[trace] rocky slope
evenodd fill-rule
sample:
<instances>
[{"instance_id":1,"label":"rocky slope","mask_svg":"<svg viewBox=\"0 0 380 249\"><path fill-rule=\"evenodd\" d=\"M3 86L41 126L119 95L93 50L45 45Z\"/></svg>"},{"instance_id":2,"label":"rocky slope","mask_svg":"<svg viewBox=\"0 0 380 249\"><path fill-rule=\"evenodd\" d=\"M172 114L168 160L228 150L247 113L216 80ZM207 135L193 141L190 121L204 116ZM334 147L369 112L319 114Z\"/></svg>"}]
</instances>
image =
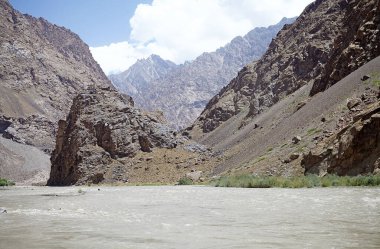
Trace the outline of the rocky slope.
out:
<instances>
[{"instance_id":1,"label":"rocky slope","mask_svg":"<svg viewBox=\"0 0 380 249\"><path fill-rule=\"evenodd\" d=\"M110 82L104 74L99 66L93 59L88 47L78 36L67 29L52 24L41 18L37 19L28 15L24 15L16 10L5 0L0 0L0 80L1 84L0 95L0 133L5 137L20 143L34 146L48 153L54 148L55 132L58 120L64 118L69 110L72 99L81 91L92 85L99 86L111 86ZM26 156L18 150L17 154L27 160ZM2 163L1 167L11 167L11 165Z\"/></svg>"},{"instance_id":2,"label":"rocky slope","mask_svg":"<svg viewBox=\"0 0 380 249\"><path fill-rule=\"evenodd\" d=\"M268 50L258 62L248 65L240 71L237 77L208 103L205 109L194 124L205 132L209 132L215 129L223 122L236 115L244 109L249 109L247 119L252 118L288 95L310 82L315 83L311 94L327 88L321 86L322 82L331 85L324 75L330 75L330 70L334 68L333 77L335 83L364 63L379 55L378 45L379 1L353 1L337 0L318 0L308 6L292 25L285 26L271 43ZM343 60L344 56L346 62L339 65L338 61ZM349 64L353 66L341 66ZM344 74L340 68L344 68ZM362 53L357 51L368 51Z\"/></svg>"},{"instance_id":3,"label":"rocky slope","mask_svg":"<svg viewBox=\"0 0 380 249\"><path fill-rule=\"evenodd\" d=\"M132 96L136 101L137 106L149 110L159 110L163 111L167 119L174 127L181 128L187 127L198 116L205 106L209 99L213 96L235 76L237 71L250 61L259 59L265 51L272 39L285 24L293 23L294 19L283 18L278 24L264 28L255 28L243 37L236 37L230 43L214 52L202 54L193 61L185 63L176 67L169 62L161 60L153 60L150 58L138 62L125 72L117 76L111 76L110 78L118 89ZM158 69L164 69L161 74L155 73ZM124 78L123 83L119 80Z\"/></svg>"},{"instance_id":4,"label":"rocky slope","mask_svg":"<svg viewBox=\"0 0 380 249\"><path fill-rule=\"evenodd\" d=\"M225 160L216 167L214 173L248 172L257 174L292 175L318 171L342 174L352 174L373 172L377 166L376 160L378 155L376 141L369 137L377 135L375 118L368 117L355 124L357 112L371 110L371 105L377 102L379 63L378 37L379 33L379 1L352 1L326 0L316 1L308 6L294 24L284 27L270 45L268 50L259 61L248 65L217 95L209 103L194 125L188 129L191 135L199 141L225 153ZM359 98L366 103L357 110L346 105L346 100ZM373 81L370 85L360 79L366 75ZM360 152L358 144L371 143L371 148L364 146ZM301 165L303 154L307 155L311 151L310 161L305 155L305 163ZM340 130L350 123L351 118L355 120L344 132ZM368 157L372 158L355 166L356 162ZM330 137L335 137L337 141L324 140ZM358 132L357 136L353 135L354 131ZM336 148L329 149L333 144ZM348 163L345 169L343 163Z\"/></svg>"},{"instance_id":5,"label":"rocky slope","mask_svg":"<svg viewBox=\"0 0 380 249\"><path fill-rule=\"evenodd\" d=\"M206 162L210 159L210 154L204 147L193 144L173 130L162 124L153 113L143 113L132 105L129 98L109 89L97 89L80 94L74 100L69 114L66 121L60 120L58 129L56 147L51 158L52 168L48 185L66 185L92 183L131 182L175 182L187 172L200 170L204 171L211 166Z\"/></svg>"},{"instance_id":6,"label":"rocky slope","mask_svg":"<svg viewBox=\"0 0 380 249\"><path fill-rule=\"evenodd\" d=\"M332 86L325 91L310 98L309 94L312 87L310 83L276 103L265 111L252 118L245 126L241 127L241 123L245 120L249 110L245 110L226 121L213 131L204 135L198 139L201 143L212 147L215 151L223 153L224 157L214 168L213 174L232 174L251 173L261 175L279 175L288 176L315 173L322 175L327 173L350 174L377 172L378 145L371 140L377 141L377 130L376 126L370 126L372 131L364 130L362 135L352 138L350 132L355 131L351 127L358 126L357 131L362 130L361 125L369 122L371 115L367 115L362 119L363 114L368 112L374 114L371 110L379 103L380 57L377 57ZM366 75L372 76L369 80L362 82L361 78ZM358 159L367 158L369 159L356 164ZM190 133L195 137L194 130Z\"/></svg>"}]
</instances>

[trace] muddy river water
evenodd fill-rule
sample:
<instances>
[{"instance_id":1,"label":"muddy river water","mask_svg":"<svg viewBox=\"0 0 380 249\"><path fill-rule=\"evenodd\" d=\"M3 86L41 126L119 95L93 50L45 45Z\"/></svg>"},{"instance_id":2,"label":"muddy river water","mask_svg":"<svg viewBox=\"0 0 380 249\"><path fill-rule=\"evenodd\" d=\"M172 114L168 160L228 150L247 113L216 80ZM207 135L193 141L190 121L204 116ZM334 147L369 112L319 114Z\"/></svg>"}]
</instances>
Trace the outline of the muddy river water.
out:
<instances>
[{"instance_id":1,"label":"muddy river water","mask_svg":"<svg viewBox=\"0 0 380 249\"><path fill-rule=\"evenodd\" d=\"M158 186L154 187L66 187L62 188L40 187L17 187L0 190L0 208L6 209L7 213L0 213L0 248L129 248L133 249L150 248L293 248L380 248L380 188L325 188L303 189L254 189L220 188L193 186Z\"/></svg>"}]
</instances>

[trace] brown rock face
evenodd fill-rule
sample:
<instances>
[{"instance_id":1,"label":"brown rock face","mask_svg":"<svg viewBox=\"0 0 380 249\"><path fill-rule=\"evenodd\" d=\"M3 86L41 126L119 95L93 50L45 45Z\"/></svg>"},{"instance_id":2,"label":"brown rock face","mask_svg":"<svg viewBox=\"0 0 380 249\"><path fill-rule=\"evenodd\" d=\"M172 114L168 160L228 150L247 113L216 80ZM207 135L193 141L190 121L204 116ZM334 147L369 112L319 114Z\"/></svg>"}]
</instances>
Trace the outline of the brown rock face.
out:
<instances>
[{"instance_id":1,"label":"brown rock face","mask_svg":"<svg viewBox=\"0 0 380 249\"><path fill-rule=\"evenodd\" d=\"M334 84L364 64L380 55L380 1L376 0L365 0L367 1L354 0L349 2L345 16L343 20L344 26L341 34L335 41L333 45L333 49L331 53L330 58L323 70L321 78L317 80L314 84L310 94L313 95L326 89Z\"/></svg>"},{"instance_id":2,"label":"brown rock face","mask_svg":"<svg viewBox=\"0 0 380 249\"><path fill-rule=\"evenodd\" d=\"M353 175L371 173L380 167L380 111L379 102L373 108L355 117L353 122L340 131L340 132L327 140L318 148L305 155L301 163L304 168L306 174L311 173L323 175L325 173L341 175Z\"/></svg>"},{"instance_id":3,"label":"brown rock face","mask_svg":"<svg viewBox=\"0 0 380 249\"><path fill-rule=\"evenodd\" d=\"M9 132L18 142L25 141L26 144L30 144L49 152L54 148L54 132L58 120L64 118L69 110L72 99L81 91L91 85L104 86L110 86L111 84L93 58L88 47L78 36L67 29L52 24L41 18L37 19L28 15L24 15L13 9L7 0L0 0L0 80L1 84L0 95L0 119L10 121Z\"/></svg>"},{"instance_id":4,"label":"brown rock face","mask_svg":"<svg viewBox=\"0 0 380 249\"><path fill-rule=\"evenodd\" d=\"M56 147L51 157L52 169L48 185L66 185L90 183L109 182L119 180L127 182L126 178L120 179L120 171L124 170L123 158L133 158L138 151L149 152L154 148L175 148L179 142L175 131L158 122L153 115L142 114L138 109L134 108L129 98L112 90L105 89L80 94L74 100L69 114L66 121L60 120L58 129Z\"/></svg>"},{"instance_id":5,"label":"brown rock face","mask_svg":"<svg viewBox=\"0 0 380 249\"><path fill-rule=\"evenodd\" d=\"M361 60L366 62L370 60L372 55L378 54L377 29L376 21L379 16L377 11L379 1L318 0L308 6L292 25L286 25L271 43L267 51L260 60L253 64L248 65L241 70L236 78L208 103L205 109L195 123L204 132L209 132L215 129L222 123L243 110L248 110L247 118L252 118L288 95L310 82L318 82L323 72L331 65L332 57L336 51L345 49L349 43L358 46L365 46L365 50L371 50L371 56L360 55ZM360 36L360 44L356 44L359 36L350 35L351 24L349 20L350 16L357 27L352 29L367 35ZM362 24L362 18L369 13L369 17L364 20L373 20L375 24ZM346 67L345 75L357 68L358 67ZM351 55L351 51L346 57L348 63ZM344 44L339 40L345 38Z\"/></svg>"}]
</instances>

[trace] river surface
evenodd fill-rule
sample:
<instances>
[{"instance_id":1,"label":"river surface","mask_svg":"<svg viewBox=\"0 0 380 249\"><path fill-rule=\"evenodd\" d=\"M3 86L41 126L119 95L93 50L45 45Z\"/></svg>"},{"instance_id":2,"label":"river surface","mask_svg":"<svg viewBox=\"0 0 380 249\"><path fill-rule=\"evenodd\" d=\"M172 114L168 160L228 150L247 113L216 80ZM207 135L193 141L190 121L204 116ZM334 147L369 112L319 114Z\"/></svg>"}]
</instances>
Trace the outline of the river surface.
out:
<instances>
[{"instance_id":1,"label":"river surface","mask_svg":"<svg viewBox=\"0 0 380 249\"><path fill-rule=\"evenodd\" d=\"M195 248L293 248L380 248L380 188L325 188L303 189L254 189L220 188L193 186L164 186L162 187L98 187L71 187L58 188L44 187L17 187L0 190L0 207L5 208L7 213L0 214L0 248L81 248L129 248L133 249L146 248Z\"/></svg>"}]
</instances>

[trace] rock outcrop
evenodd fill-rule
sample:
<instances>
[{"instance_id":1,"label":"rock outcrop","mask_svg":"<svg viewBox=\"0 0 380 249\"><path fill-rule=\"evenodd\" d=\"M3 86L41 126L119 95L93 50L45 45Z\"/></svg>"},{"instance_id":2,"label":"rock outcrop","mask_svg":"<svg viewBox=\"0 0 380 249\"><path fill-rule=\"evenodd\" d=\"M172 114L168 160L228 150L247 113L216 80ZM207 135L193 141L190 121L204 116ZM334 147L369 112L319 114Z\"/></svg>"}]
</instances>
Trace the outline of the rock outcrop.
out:
<instances>
[{"instance_id":1,"label":"rock outcrop","mask_svg":"<svg viewBox=\"0 0 380 249\"><path fill-rule=\"evenodd\" d=\"M305 168L305 174L317 174L322 175L326 174L349 175L354 175L372 173L380 168L380 102L375 103L369 109L353 117L353 121L337 133L325 140L315 149L304 155L301 164Z\"/></svg>"},{"instance_id":2,"label":"rock outcrop","mask_svg":"<svg viewBox=\"0 0 380 249\"><path fill-rule=\"evenodd\" d=\"M72 99L81 91L92 85L101 86L111 86L110 82L104 74L99 66L94 60L87 45L75 34L65 28L54 25L41 18L37 19L28 15L24 15L13 9L7 0L0 0L0 80L1 84L0 97L0 122L10 122L9 128L0 132L16 141L35 146L48 152L53 149L55 136L54 132L58 120L64 118L69 110Z\"/></svg>"},{"instance_id":3,"label":"rock outcrop","mask_svg":"<svg viewBox=\"0 0 380 249\"><path fill-rule=\"evenodd\" d=\"M74 100L69 114L66 121L60 120L58 129L56 147L51 158L52 168L48 185L65 185L121 181L124 182L128 181L127 171L136 165L130 161L140 152L148 153L157 148L173 149L183 143L186 139L178 135L176 131L159 122L154 115L144 113L133 107L129 97L109 89L98 89L78 95ZM145 160L152 161L152 157Z\"/></svg>"},{"instance_id":4,"label":"rock outcrop","mask_svg":"<svg viewBox=\"0 0 380 249\"><path fill-rule=\"evenodd\" d=\"M236 77L211 100L195 123L203 132L209 132L215 129L224 122L244 110L249 110L246 118L250 119L295 91L310 82L321 85L317 82L330 82L323 80L323 73L332 77L335 82L355 69L378 55L378 36L379 32L378 21L379 17L378 12L379 1L318 0L308 6L292 25L286 25L271 43L267 51L260 60L243 68ZM352 62L354 66L347 66L352 60L357 62ZM340 68L344 68L344 73L340 73ZM362 52L370 49L372 52ZM338 66L341 61L346 62ZM319 90L326 87L318 87Z\"/></svg>"},{"instance_id":5,"label":"rock outcrop","mask_svg":"<svg viewBox=\"0 0 380 249\"><path fill-rule=\"evenodd\" d=\"M346 14L343 20L344 25L340 35L335 41L333 45L333 49L330 54L329 59L324 68L321 77L315 81L310 94L314 95L330 87L344 77L369 61L380 55L380 1L376 0L357 1L348 1Z\"/></svg>"},{"instance_id":6,"label":"rock outcrop","mask_svg":"<svg viewBox=\"0 0 380 249\"><path fill-rule=\"evenodd\" d=\"M184 128L190 125L202 111L209 100L237 74L235 73L245 65L253 60L257 60L263 55L272 39L283 26L293 22L294 18L285 18L277 24L264 28L255 28L243 37L239 36L233 39L230 43L214 52L204 53L191 62L186 62L182 65L176 66L169 62L153 56L145 60L140 60L128 70L118 75L112 75L110 78L116 87L134 98L137 107L152 111L157 110L163 111L168 121L176 128Z\"/></svg>"}]
</instances>

